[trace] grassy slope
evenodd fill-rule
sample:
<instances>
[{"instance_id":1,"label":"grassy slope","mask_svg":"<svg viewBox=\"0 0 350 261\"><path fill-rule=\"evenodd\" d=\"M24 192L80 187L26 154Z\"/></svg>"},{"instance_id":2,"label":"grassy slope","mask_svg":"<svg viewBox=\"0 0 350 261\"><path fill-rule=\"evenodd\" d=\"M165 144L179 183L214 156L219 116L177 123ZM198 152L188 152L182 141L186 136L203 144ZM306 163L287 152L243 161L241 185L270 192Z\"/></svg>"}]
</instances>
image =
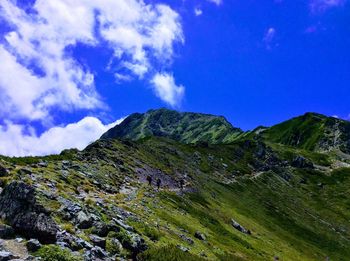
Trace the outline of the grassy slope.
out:
<instances>
[{"instance_id":1,"label":"grassy slope","mask_svg":"<svg viewBox=\"0 0 350 261\"><path fill-rule=\"evenodd\" d=\"M267 140L277 143L281 143L287 145L293 146L304 149L310 150L314 150L317 144L324 134L324 125L327 118L322 115L308 113L302 116L291 119L280 124L274 126L268 129L264 134Z\"/></svg>"},{"instance_id":2,"label":"grassy slope","mask_svg":"<svg viewBox=\"0 0 350 261\"><path fill-rule=\"evenodd\" d=\"M101 141L90 146L85 152L66 156L45 158L49 163L47 168L34 171L40 177L36 182L41 183L44 189L50 190L45 183L49 181L56 184L58 194L74 201L80 187L89 193L83 204L108 221L113 213L113 206L123 207L141 216L141 222L130 220L131 224L145 237L151 249L143 255L143 260L164 260L167 252L179 257L167 260L201 260L204 254L209 260L271 260L275 255L284 260L322 260L328 256L333 260L346 260L350 258L350 244L349 240L350 222L350 202L349 198L350 176L350 169L339 169L330 173L323 173L312 170L295 170L287 167L284 171L292 177L288 182L282 178L284 173L266 172L255 178L251 178L254 146L245 147L244 142L227 145L199 146L186 145L165 139L151 138L137 142ZM146 165L158 169L170 176L178 178L186 172L191 179L190 186L197 188L196 192L181 195L169 190L158 192L138 182L135 176L136 169ZM278 145L274 145L274 150L285 161L302 152L319 164L327 166L332 159L325 155ZM131 185L138 188L134 196L117 193L106 193L95 185L93 180L116 187L123 185L125 176L131 177ZM30 178L18 172L22 165L38 161L38 158L25 159L5 159L5 165L15 164L10 177L0 178L4 182L8 182L12 179L21 179L30 183ZM82 167L79 171L72 169L68 178L63 177L61 171L61 160L66 157ZM243 234L232 227L230 223L231 217L253 232L251 236ZM72 225L62 220L58 214L54 212L55 220L64 227L74 232ZM43 202L47 207L54 210L59 208L59 203L55 200ZM190 248L191 256L177 251L176 244ZM207 241L201 241L193 237L197 230L207 235ZM238 171L243 175L230 184L223 184L232 178L232 173ZM98 207L93 200L97 194L105 203L104 208ZM195 242L192 246L179 237L181 233ZM89 230L78 235L88 240ZM92 177L82 176L82 172L91 173ZM117 163L118 167L114 167L112 163Z\"/></svg>"},{"instance_id":3,"label":"grassy slope","mask_svg":"<svg viewBox=\"0 0 350 261\"><path fill-rule=\"evenodd\" d=\"M314 113L306 113L306 114L281 123L265 130L262 135L268 141L275 143L279 143L301 149L313 151L328 151L334 149L339 149L348 154L350 153L350 122Z\"/></svg>"},{"instance_id":4,"label":"grassy slope","mask_svg":"<svg viewBox=\"0 0 350 261\"><path fill-rule=\"evenodd\" d=\"M103 135L103 138L126 138L136 140L151 136L166 137L186 143L196 143L200 142L217 143L233 141L237 135L241 133L241 130L233 127L225 118L211 115L195 113L178 113L180 112L164 109L158 110L151 110L144 114L132 114L122 123L109 131Z\"/></svg>"},{"instance_id":5,"label":"grassy slope","mask_svg":"<svg viewBox=\"0 0 350 261\"><path fill-rule=\"evenodd\" d=\"M200 254L203 250L210 258L224 260L232 260L233 257L244 260L271 260L274 256L278 256L284 260L322 260L328 256L333 260L346 260L350 257L349 228L349 199L345 195L349 195L350 175L350 169L345 169L332 174L331 178L320 174L297 173L293 182L289 184L274 174L267 173L254 180L246 180L230 185L223 185L210 180L199 194L193 194L183 198L170 193L162 193L161 198L164 208L158 210L153 218L170 226L172 231L186 229L190 238L198 230L208 235L208 243L196 240L195 246L188 245L193 253ZM165 232L164 237L155 245L164 245L169 243L187 245L171 233ZM233 229L230 224L230 218L233 218L252 231L252 236L245 235ZM298 178L313 175L307 185L298 185ZM321 179L326 184L323 190L317 185Z\"/></svg>"}]
</instances>

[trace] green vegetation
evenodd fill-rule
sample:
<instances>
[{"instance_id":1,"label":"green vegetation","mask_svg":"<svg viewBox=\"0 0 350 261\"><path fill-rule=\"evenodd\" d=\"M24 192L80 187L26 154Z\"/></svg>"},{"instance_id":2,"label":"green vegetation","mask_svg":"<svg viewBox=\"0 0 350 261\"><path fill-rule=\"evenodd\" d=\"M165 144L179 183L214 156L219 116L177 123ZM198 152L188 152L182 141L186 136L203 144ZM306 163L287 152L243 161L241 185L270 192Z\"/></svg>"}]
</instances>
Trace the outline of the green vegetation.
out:
<instances>
[{"instance_id":1,"label":"green vegetation","mask_svg":"<svg viewBox=\"0 0 350 261\"><path fill-rule=\"evenodd\" d=\"M68 250L60 248L59 246L53 245L47 245L42 247L34 254L37 256L43 258L40 260L47 261L82 261L82 259L75 256Z\"/></svg>"},{"instance_id":2,"label":"green vegetation","mask_svg":"<svg viewBox=\"0 0 350 261\"><path fill-rule=\"evenodd\" d=\"M314 113L306 113L305 115L298 117L292 119L276 125L264 131L263 135L268 141L291 146L302 149L313 151L315 150L320 151L336 148L340 149L346 153L350 153L350 146L348 141L350 138L350 124L349 122L331 117L327 117L323 115Z\"/></svg>"},{"instance_id":3,"label":"green vegetation","mask_svg":"<svg viewBox=\"0 0 350 261\"><path fill-rule=\"evenodd\" d=\"M134 140L138 140L143 138L152 136L165 137L185 143L198 143L205 142L213 144L233 141L242 131L239 129L233 127L225 118L211 115L195 113L178 113L180 112L164 109L158 110L151 110L144 114L134 113L126 119L119 125L113 128L101 137L105 139L112 138L121 138Z\"/></svg>"},{"instance_id":4,"label":"green vegetation","mask_svg":"<svg viewBox=\"0 0 350 261\"><path fill-rule=\"evenodd\" d=\"M193 255L189 253L184 252L175 246L171 245L166 246L158 248L153 248L146 251L138 256L138 260L143 261L185 261L183 260L190 261L204 261L205 259L198 257L200 256Z\"/></svg>"}]
</instances>

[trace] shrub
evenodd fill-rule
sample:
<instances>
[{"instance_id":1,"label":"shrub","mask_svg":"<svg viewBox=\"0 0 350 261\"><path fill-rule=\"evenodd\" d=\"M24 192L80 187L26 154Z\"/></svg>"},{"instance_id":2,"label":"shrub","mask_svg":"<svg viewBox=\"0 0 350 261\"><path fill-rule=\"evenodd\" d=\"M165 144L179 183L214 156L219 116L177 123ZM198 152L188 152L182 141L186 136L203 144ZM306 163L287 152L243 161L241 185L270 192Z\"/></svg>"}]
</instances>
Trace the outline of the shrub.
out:
<instances>
[{"instance_id":1,"label":"shrub","mask_svg":"<svg viewBox=\"0 0 350 261\"><path fill-rule=\"evenodd\" d=\"M41 257L43 261L81 261L82 259L73 255L69 250L60 248L59 246L53 245L46 245L42 247L35 253L36 256Z\"/></svg>"},{"instance_id":2,"label":"shrub","mask_svg":"<svg viewBox=\"0 0 350 261\"><path fill-rule=\"evenodd\" d=\"M70 223L66 223L62 225L62 228L67 231L67 232L71 234L75 234L75 228L73 224Z\"/></svg>"},{"instance_id":3,"label":"shrub","mask_svg":"<svg viewBox=\"0 0 350 261\"><path fill-rule=\"evenodd\" d=\"M144 231L145 235L150 239L153 241L158 241L160 239L161 235L161 234L158 230L154 228L149 226L145 226Z\"/></svg>"},{"instance_id":4,"label":"shrub","mask_svg":"<svg viewBox=\"0 0 350 261\"><path fill-rule=\"evenodd\" d=\"M106 249L109 253L114 254L118 254L122 251L122 247L120 242L116 238L112 237L108 237L106 241Z\"/></svg>"}]
</instances>

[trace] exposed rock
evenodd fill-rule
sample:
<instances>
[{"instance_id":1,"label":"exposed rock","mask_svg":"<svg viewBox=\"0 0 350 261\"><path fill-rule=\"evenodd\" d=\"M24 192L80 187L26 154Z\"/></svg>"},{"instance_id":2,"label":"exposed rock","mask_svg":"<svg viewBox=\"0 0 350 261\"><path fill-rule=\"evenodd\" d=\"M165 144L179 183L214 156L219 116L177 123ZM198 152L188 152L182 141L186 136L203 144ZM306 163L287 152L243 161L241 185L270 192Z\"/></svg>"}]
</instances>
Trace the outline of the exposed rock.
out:
<instances>
[{"instance_id":1,"label":"exposed rock","mask_svg":"<svg viewBox=\"0 0 350 261\"><path fill-rule=\"evenodd\" d=\"M0 165L0 177L5 177L9 175L9 170L6 168Z\"/></svg>"},{"instance_id":2,"label":"exposed rock","mask_svg":"<svg viewBox=\"0 0 350 261\"><path fill-rule=\"evenodd\" d=\"M7 239L14 238L15 234L15 233L14 229L10 226L4 224L0 224L0 238L5 239Z\"/></svg>"},{"instance_id":3,"label":"exposed rock","mask_svg":"<svg viewBox=\"0 0 350 261\"><path fill-rule=\"evenodd\" d=\"M27 168L23 168L21 169L17 172L21 175L31 175L33 173L31 169Z\"/></svg>"},{"instance_id":4,"label":"exposed rock","mask_svg":"<svg viewBox=\"0 0 350 261\"><path fill-rule=\"evenodd\" d=\"M78 204L67 199L60 197L58 199L59 201L62 205L60 209L59 210L60 213L62 213L65 219L70 220L74 218L82 209L82 207Z\"/></svg>"},{"instance_id":5,"label":"exposed rock","mask_svg":"<svg viewBox=\"0 0 350 261\"><path fill-rule=\"evenodd\" d=\"M44 168L48 166L48 163L46 161L42 161L37 164L39 167L43 167Z\"/></svg>"},{"instance_id":6,"label":"exposed rock","mask_svg":"<svg viewBox=\"0 0 350 261\"><path fill-rule=\"evenodd\" d=\"M120 227L118 226L113 222L107 224L102 222L97 222L94 224L94 228L92 229L92 233L97 235L101 237L106 237L110 231L112 231L116 232L120 231Z\"/></svg>"},{"instance_id":7,"label":"exposed rock","mask_svg":"<svg viewBox=\"0 0 350 261\"><path fill-rule=\"evenodd\" d=\"M116 225L125 229L125 230L132 231L134 230L133 227L130 226L126 224L121 220L119 219L115 219L114 217L113 221L117 224Z\"/></svg>"},{"instance_id":8,"label":"exposed rock","mask_svg":"<svg viewBox=\"0 0 350 261\"><path fill-rule=\"evenodd\" d=\"M233 219L231 219L231 223L234 228L243 233L246 234L250 235L251 234L250 230L248 230L242 226L236 221Z\"/></svg>"},{"instance_id":9,"label":"exposed rock","mask_svg":"<svg viewBox=\"0 0 350 261\"><path fill-rule=\"evenodd\" d=\"M62 246L67 247L75 251L83 249L88 249L88 250L92 249L93 245L88 242L69 233L65 231L61 231L57 233L57 244L58 244Z\"/></svg>"},{"instance_id":10,"label":"exposed rock","mask_svg":"<svg viewBox=\"0 0 350 261\"><path fill-rule=\"evenodd\" d=\"M148 248L143 238L139 235L135 233L129 231L125 231L127 235L127 239L123 237L121 238L116 237L119 241L120 240L124 248L131 250L135 255L140 252L144 251Z\"/></svg>"},{"instance_id":11,"label":"exposed rock","mask_svg":"<svg viewBox=\"0 0 350 261\"><path fill-rule=\"evenodd\" d=\"M56 240L56 234L58 230L58 225L53 221L45 208L36 202L36 197L34 188L31 186L21 182L12 182L4 188L0 196L0 217L10 224L14 228L16 232L29 238L34 236L42 242L47 243L54 243Z\"/></svg>"},{"instance_id":12,"label":"exposed rock","mask_svg":"<svg viewBox=\"0 0 350 261\"><path fill-rule=\"evenodd\" d=\"M108 225L104 223L100 222L96 224L95 224L94 228L92 230L93 233L101 237L106 237L108 234L110 230Z\"/></svg>"},{"instance_id":13,"label":"exposed rock","mask_svg":"<svg viewBox=\"0 0 350 261\"><path fill-rule=\"evenodd\" d=\"M296 168L312 168L310 169L314 168L313 163L308 160L305 158L301 156L296 156L298 157L295 157L291 163L292 166Z\"/></svg>"},{"instance_id":14,"label":"exposed rock","mask_svg":"<svg viewBox=\"0 0 350 261\"><path fill-rule=\"evenodd\" d=\"M81 211L77 214L76 221L78 228L82 229L86 229L91 228L93 224L93 220L91 216L87 214L83 211Z\"/></svg>"},{"instance_id":15,"label":"exposed rock","mask_svg":"<svg viewBox=\"0 0 350 261\"><path fill-rule=\"evenodd\" d=\"M123 247L119 240L115 238L111 238L109 239L108 240L108 248L107 250L111 252L113 254L118 254L122 251Z\"/></svg>"},{"instance_id":16,"label":"exposed rock","mask_svg":"<svg viewBox=\"0 0 350 261\"><path fill-rule=\"evenodd\" d=\"M206 240L206 236L202 233L198 231L196 231L194 236L196 237L194 238L198 238L197 239L205 241Z\"/></svg>"},{"instance_id":17,"label":"exposed rock","mask_svg":"<svg viewBox=\"0 0 350 261\"><path fill-rule=\"evenodd\" d=\"M106 245L106 239L103 238L96 235L91 235L88 237L92 240L91 241L93 244L102 248L105 249Z\"/></svg>"},{"instance_id":18,"label":"exposed rock","mask_svg":"<svg viewBox=\"0 0 350 261\"><path fill-rule=\"evenodd\" d=\"M5 261L12 260L16 258L11 252L5 251L0 251L0 261Z\"/></svg>"},{"instance_id":19,"label":"exposed rock","mask_svg":"<svg viewBox=\"0 0 350 261\"><path fill-rule=\"evenodd\" d=\"M187 242L187 243L191 245L194 244L194 241L190 238L182 234L180 234L179 237L183 240Z\"/></svg>"},{"instance_id":20,"label":"exposed rock","mask_svg":"<svg viewBox=\"0 0 350 261\"><path fill-rule=\"evenodd\" d=\"M179 245L177 245L177 248L184 252L189 252L190 249L186 247Z\"/></svg>"},{"instance_id":21,"label":"exposed rock","mask_svg":"<svg viewBox=\"0 0 350 261\"><path fill-rule=\"evenodd\" d=\"M106 260L110 260L112 259L107 259L108 253L101 248L97 246L95 247L94 247L90 250L86 251L84 258L85 261L93 261Z\"/></svg>"},{"instance_id":22,"label":"exposed rock","mask_svg":"<svg viewBox=\"0 0 350 261\"><path fill-rule=\"evenodd\" d=\"M38 250L39 248L40 250L41 245L39 241L36 239L30 239L27 243L26 245L28 250L32 252L34 252Z\"/></svg>"}]
</instances>

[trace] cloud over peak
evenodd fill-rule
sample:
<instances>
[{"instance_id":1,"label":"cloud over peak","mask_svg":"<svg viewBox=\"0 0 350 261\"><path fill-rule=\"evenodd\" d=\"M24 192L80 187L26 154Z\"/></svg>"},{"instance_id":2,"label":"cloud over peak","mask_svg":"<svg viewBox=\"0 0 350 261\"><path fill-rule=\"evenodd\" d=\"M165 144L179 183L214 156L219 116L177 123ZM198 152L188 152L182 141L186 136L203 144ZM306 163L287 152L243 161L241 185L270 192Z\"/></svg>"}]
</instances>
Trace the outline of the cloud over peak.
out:
<instances>
[{"instance_id":1,"label":"cloud over peak","mask_svg":"<svg viewBox=\"0 0 350 261\"><path fill-rule=\"evenodd\" d=\"M26 156L55 154L59 153L63 150L72 148L83 149L92 142L96 140L105 132L109 129L121 123L123 119L118 120L110 124L105 125L98 119L94 117L86 117L78 122L62 126L54 127L46 131L39 136L35 134L35 131L30 127L18 124L13 124L9 122L4 126L0 126L0 138L1 142L0 151L0 155L15 156Z\"/></svg>"},{"instance_id":2,"label":"cloud over peak","mask_svg":"<svg viewBox=\"0 0 350 261\"><path fill-rule=\"evenodd\" d=\"M156 95L160 98L165 102L169 104L173 107L175 107L179 104L182 99L184 95L185 89L182 85L177 85L173 76L173 75L166 73L156 73L151 82L155 91Z\"/></svg>"},{"instance_id":3,"label":"cloud over peak","mask_svg":"<svg viewBox=\"0 0 350 261\"><path fill-rule=\"evenodd\" d=\"M93 109L105 107L95 85L94 76L87 66L81 65L74 57L67 53L67 48L73 47L78 43L93 47L101 46L112 49L114 55L110 58L114 65L114 75L119 75L119 80L135 77L143 78L147 73L152 74L155 64L162 63L170 63L173 56L173 45L184 41L179 15L167 5L146 5L142 0L59 0L37 0L26 11L17 6L15 1L3 0L0 3L0 17L12 30L3 34L0 41L0 72L2 76L0 80L0 104L6 104L6 110L0 110L1 118L5 115L13 119L40 120L48 116L52 109L67 111L79 109Z\"/></svg>"}]
</instances>

